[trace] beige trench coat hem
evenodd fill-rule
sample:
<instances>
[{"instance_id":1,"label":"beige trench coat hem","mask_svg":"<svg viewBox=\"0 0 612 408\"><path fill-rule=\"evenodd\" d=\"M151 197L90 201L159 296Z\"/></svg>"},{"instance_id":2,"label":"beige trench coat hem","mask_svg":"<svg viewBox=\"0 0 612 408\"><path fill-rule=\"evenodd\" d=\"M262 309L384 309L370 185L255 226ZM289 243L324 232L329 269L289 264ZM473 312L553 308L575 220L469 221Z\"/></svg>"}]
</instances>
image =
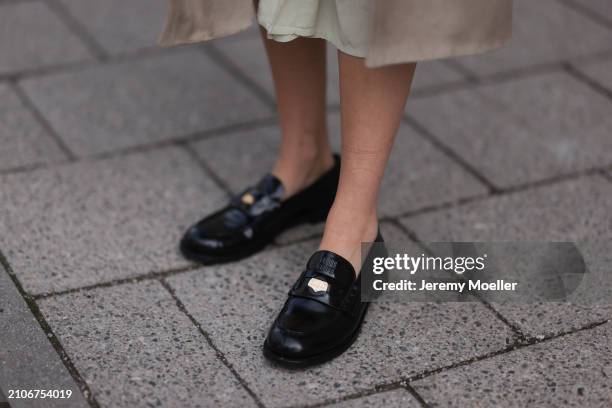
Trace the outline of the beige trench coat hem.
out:
<instances>
[{"instance_id":1,"label":"beige trench coat hem","mask_svg":"<svg viewBox=\"0 0 612 408\"><path fill-rule=\"evenodd\" d=\"M208 41L233 35L245 30L252 26L252 21L242 26L232 27L231 29L216 31L214 34L207 31L195 31L186 36L183 36L179 38L174 38L170 36L162 34L157 40L157 44L162 47L170 47L194 44Z\"/></svg>"},{"instance_id":2,"label":"beige trench coat hem","mask_svg":"<svg viewBox=\"0 0 612 408\"><path fill-rule=\"evenodd\" d=\"M254 14L253 0L168 0L169 9L166 16L164 28L158 40L158 44L162 46L173 46L207 41L217 38L228 36L243 30L252 25Z\"/></svg>"},{"instance_id":3,"label":"beige trench coat hem","mask_svg":"<svg viewBox=\"0 0 612 408\"><path fill-rule=\"evenodd\" d=\"M456 57L475 55L493 51L502 47L511 39L512 35L508 34L476 43L455 44L449 45L441 45L437 47L430 47L413 52L409 54L402 52L406 47L402 45L398 45L396 51L394 46L387 45L384 51L374 52L369 53L366 62L366 66L373 68L388 65L416 62L421 62Z\"/></svg>"}]
</instances>

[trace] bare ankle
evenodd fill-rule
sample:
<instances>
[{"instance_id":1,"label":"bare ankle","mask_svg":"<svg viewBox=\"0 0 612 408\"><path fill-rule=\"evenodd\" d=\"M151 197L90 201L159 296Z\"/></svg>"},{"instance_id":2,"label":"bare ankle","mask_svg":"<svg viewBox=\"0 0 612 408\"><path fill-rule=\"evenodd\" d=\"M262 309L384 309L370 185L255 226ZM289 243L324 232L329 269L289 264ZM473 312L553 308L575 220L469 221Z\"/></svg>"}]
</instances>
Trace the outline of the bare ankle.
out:
<instances>
[{"instance_id":1,"label":"bare ankle","mask_svg":"<svg viewBox=\"0 0 612 408\"><path fill-rule=\"evenodd\" d=\"M362 212L362 215L357 215L352 209L339 207L331 210L327 220L324 234L319 249L330 250L350 261L358 274L361 267L361 243L368 242L373 242L376 238L379 227L376 212Z\"/></svg>"},{"instance_id":2,"label":"bare ankle","mask_svg":"<svg viewBox=\"0 0 612 408\"><path fill-rule=\"evenodd\" d=\"M281 154L278 159L272 172L277 177L282 181L285 188L285 199L304 189L314 182L323 174L333 167L334 163L334 158L331 150L328 146L323 148L309 149L306 151L294 154Z\"/></svg>"}]
</instances>

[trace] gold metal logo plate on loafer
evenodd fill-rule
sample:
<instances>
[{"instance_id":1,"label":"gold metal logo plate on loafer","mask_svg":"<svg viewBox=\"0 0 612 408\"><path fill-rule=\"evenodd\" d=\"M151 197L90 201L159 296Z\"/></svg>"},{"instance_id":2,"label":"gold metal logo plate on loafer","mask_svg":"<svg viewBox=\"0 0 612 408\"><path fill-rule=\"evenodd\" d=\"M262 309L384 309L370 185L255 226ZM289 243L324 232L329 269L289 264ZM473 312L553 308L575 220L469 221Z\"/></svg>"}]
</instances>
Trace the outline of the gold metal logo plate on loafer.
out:
<instances>
[{"instance_id":1,"label":"gold metal logo plate on loafer","mask_svg":"<svg viewBox=\"0 0 612 408\"><path fill-rule=\"evenodd\" d=\"M241 198L241 200L244 204L248 205L252 205L255 201L255 200L254 196L250 193L246 192Z\"/></svg>"},{"instance_id":2,"label":"gold metal logo plate on loafer","mask_svg":"<svg viewBox=\"0 0 612 408\"><path fill-rule=\"evenodd\" d=\"M308 287L313 290L314 293L327 292L329 285L327 282L317 278L311 278L308 283Z\"/></svg>"}]
</instances>

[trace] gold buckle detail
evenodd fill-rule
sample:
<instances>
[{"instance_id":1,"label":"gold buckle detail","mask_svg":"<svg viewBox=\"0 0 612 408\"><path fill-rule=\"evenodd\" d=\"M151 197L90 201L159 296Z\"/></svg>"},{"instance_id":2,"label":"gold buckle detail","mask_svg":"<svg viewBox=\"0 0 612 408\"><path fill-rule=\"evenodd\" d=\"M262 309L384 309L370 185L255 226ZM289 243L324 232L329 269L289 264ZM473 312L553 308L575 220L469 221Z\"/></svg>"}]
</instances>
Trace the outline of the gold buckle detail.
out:
<instances>
[{"instance_id":1,"label":"gold buckle detail","mask_svg":"<svg viewBox=\"0 0 612 408\"><path fill-rule=\"evenodd\" d=\"M241 200L244 204L251 205L253 204L255 200L254 196L250 193L245 193L241 198Z\"/></svg>"}]
</instances>

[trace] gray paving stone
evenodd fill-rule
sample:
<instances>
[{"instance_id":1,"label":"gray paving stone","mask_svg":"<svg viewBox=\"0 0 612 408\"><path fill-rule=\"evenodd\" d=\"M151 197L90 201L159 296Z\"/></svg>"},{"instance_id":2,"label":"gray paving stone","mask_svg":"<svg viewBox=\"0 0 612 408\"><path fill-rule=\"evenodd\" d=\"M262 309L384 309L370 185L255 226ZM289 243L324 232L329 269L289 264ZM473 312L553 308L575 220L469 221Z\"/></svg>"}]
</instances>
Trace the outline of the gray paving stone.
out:
<instances>
[{"instance_id":1,"label":"gray paving stone","mask_svg":"<svg viewBox=\"0 0 612 408\"><path fill-rule=\"evenodd\" d=\"M276 242L281 245L286 245L309 239L317 239L323 235L325 223L321 222L316 224L306 224L287 230L277 237ZM407 246L413 244L403 231L388 221L385 221L380 223L381 232L386 243L394 243L403 246Z\"/></svg>"},{"instance_id":2,"label":"gray paving stone","mask_svg":"<svg viewBox=\"0 0 612 408\"><path fill-rule=\"evenodd\" d=\"M569 0L585 8L591 10L599 14L603 18L612 23L612 3L607 0L592 0L579 2L575 0Z\"/></svg>"},{"instance_id":3,"label":"gray paving stone","mask_svg":"<svg viewBox=\"0 0 612 408\"><path fill-rule=\"evenodd\" d=\"M116 158L58 166L50 170L8 175L0 178L0 199L3 209L3 221L0 225L0 246L29 293L39 293L69 289L150 272L182 267L188 265L177 252L177 243L185 227L203 214L212 211L225 201L225 195L207 178L190 156L178 149L165 149L145 153L131 154Z\"/></svg>"},{"instance_id":4,"label":"gray paving stone","mask_svg":"<svg viewBox=\"0 0 612 408\"><path fill-rule=\"evenodd\" d=\"M320 223L306 224L299 225L282 233L277 237L275 242L280 245L285 245L301 241L307 239L316 239L322 237L324 231L325 223L321 221Z\"/></svg>"},{"instance_id":5,"label":"gray paving stone","mask_svg":"<svg viewBox=\"0 0 612 408\"><path fill-rule=\"evenodd\" d=\"M310 238L321 237L324 231L325 223L321 221L320 223L310 224L303 224L283 232L276 239L276 243L282 245L286 245ZM388 222L382 222L381 227L385 241L402 239L403 240L407 239L403 233L395 226Z\"/></svg>"},{"instance_id":6,"label":"gray paving stone","mask_svg":"<svg viewBox=\"0 0 612 408\"><path fill-rule=\"evenodd\" d=\"M181 50L137 60L103 65L76 72L68 72L24 81L23 86L36 105L76 154L89 155L168 140L172 138L268 116L271 112L227 73L195 49Z\"/></svg>"},{"instance_id":7,"label":"gray paving stone","mask_svg":"<svg viewBox=\"0 0 612 408\"><path fill-rule=\"evenodd\" d=\"M480 201L446 210L405 218L400 221L425 242L468 241L482 242L517 241L583 241L601 243L600 247L586 257L592 260L593 273L609 270L612 263L609 256L610 240L612 236L612 199L612 184L600 177L590 177ZM612 305L594 301L592 305L580 305L547 303L522 305L516 304L497 305L498 310L532 336L541 336L567 330L612 317Z\"/></svg>"},{"instance_id":8,"label":"gray paving stone","mask_svg":"<svg viewBox=\"0 0 612 408\"><path fill-rule=\"evenodd\" d=\"M183 406L204 407L216 407L220 406L245 407L255 406L254 402L231 373L220 361L213 350L187 316L180 312L170 294L156 281L134 283L46 299L41 302L41 308L68 353L102 406L115 407Z\"/></svg>"},{"instance_id":9,"label":"gray paving stone","mask_svg":"<svg viewBox=\"0 0 612 408\"><path fill-rule=\"evenodd\" d=\"M294 404L312 404L369 389L377 384L398 380L401 376L410 375L503 348L513 334L478 303L448 304L416 303L408 304L372 304L359 338L350 350L331 362L308 370L288 372L265 361L260 350L268 328L285 299L287 291L305 264L307 258L316 248L316 242L312 241L265 252L240 263L217 266L172 277L168 281L191 314L205 327L218 347L266 406L273 407Z\"/></svg>"},{"instance_id":10,"label":"gray paving stone","mask_svg":"<svg viewBox=\"0 0 612 408\"><path fill-rule=\"evenodd\" d=\"M605 167L612 163L612 119L609 114L612 109L612 101L565 73L551 73L505 83L447 93L439 97L420 98L412 101L408 109L410 115L499 187L508 187L600 166Z\"/></svg>"},{"instance_id":11,"label":"gray paving stone","mask_svg":"<svg viewBox=\"0 0 612 408\"><path fill-rule=\"evenodd\" d=\"M609 323L593 329L566 336L440 373L412 384L420 395L433 407L495 406L500 407L533 406L544 407L609 407L612 403L612 389L609 379L612 375L612 324Z\"/></svg>"},{"instance_id":12,"label":"gray paving stone","mask_svg":"<svg viewBox=\"0 0 612 408\"><path fill-rule=\"evenodd\" d=\"M401 219L402 223L425 241L530 241L557 241L570 240L574 241L604 239L609 239L612 233L611 201L612 185L600 176L580 178L482 200L447 209Z\"/></svg>"},{"instance_id":13,"label":"gray paving stone","mask_svg":"<svg viewBox=\"0 0 612 408\"><path fill-rule=\"evenodd\" d=\"M457 83L465 82L464 76L457 71L448 66L445 61L439 60L441 61L426 61L418 64L412 87L412 92L419 92L424 91L430 88L435 88Z\"/></svg>"},{"instance_id":14,"label":"gray paving stone","mask_svg":"<svg viewBox=\"0 0 612 408\"><path fill-rule=\"evenodd\" d=\"M44 163L50 163L65 159L65 156L52 138L42 128L35 118L21 102L17 96L9 87L0 84L0 170L6 170Z\"/></svg>"},{"instance_id":15,"label":"gray paving stone","mask_svg":"<svg viewBox=\"0 0 612 408\"><path fill-rule=\"evenodd\" d=\"M272 169L280 142L280 133L277 126L266 126L246 129L212 138L202 140L193 145L198 154L212 169L234 193L239 193L244 188L257 182L261 177Z\"/></svg>"},{"instance_id":16,"label":"gray paving stone","mask_svg":"<svg viewBox=\"0 0 612 408\"><path fill-rule=\"evenodd\" d=\"M455 201L462 198L471 197L485 194L487 189L475 178L409 127L405 125L400 128L395 142L381 188L379 203L379 214L383 216L389 216L401 214L412 210Z\"/></svg>"},{"instance_id":17,"label":"gray paving stone","mask_svg":"<svg viewBox=\"0 0 612 408\"><path fill-rule=\"evenodd\" d=\"M74 17L89 31L104 49L113 53L127 52L150 47L156 46L156 40L162 29L166 6L165 2L161 1L133 0L128 1L114 0L97 1L93 0L60 0Z\"/></svg>"},{"instance_id":18,"label":"gray paving stone","mask_svg":"<svg viewBox=\"0 0 612 408\"><path fill-rule=\"evenodd\" d=\"M494 304L495 309L512 322L518 325L525 334L538 339L581 328L591 323L596 323L612 319L612 305L589 305L562 303L542 303L538 304Z\"/></svg>"},{"instance_id":19,"label":"gray paving stone","mask_svg":"<svg viewBox=\"0 0 612 408\"><path fill-rule=\"evenodd\" d=\"M454 201L460 198L483 194L487 191L478 181L441 153L428 142L407 126L402 126L396 140L381 190L380 211L382 216L400 214L411 210L441 203ZM236 192L255 181L272 168L280 136L277 126L272 126L243 131L198 142L195 147L199 154L224 181ZM339 115L333 113L330 117L330 133L334 150L340 151ZM229 156L225 154L217 154L224 151L231 152ZM245 143L250 139L253 143Z\"/></svg>"},{"instance_id":20,"label":"gray paving stone","mask_svg":"<svg viewBox=\"0 0 612 408\"><path fill-rule=\"evenodd\" d=\"M494 307L521 327L527 334L540 338L583 327L587 324L599 322L612 319L612 280L610 276L610 270L612 270L612 239L578 243L579 248L587 264L587 272L577 290L569 295L569 302L560 302L537 304L510 304L494 304Z\"/></svg>"},{"instance_id":21,"label":"gray paving stone","mask_svg":"<svg viewBox=\"0 0 612 408\"><path fill-rule=\"evenodd\" d=\"M215 42L215 47L228 58L256 83L265 89L270 95L274 95L274 87L264 47L259 36L255 32L255 35L243 35L238 39L230 37ZM420 63L413 84L413 91L422 91L429 88L460 82L464 80L462 75L448 66L442 61ZM334 46L328 44L327 51L327 82L328 104L335 105L340 103L339 91L338 64L337 52Z\"/></svg>"},{"instance_id":22,"label":"gray paving stone","mask_svg":"<svg viewBox=\"0 0 612 408\"><path fill-rule=\"evenodd\" d=\"M91 55L77 37L71 33L43 2L9 2L0 4L0 25L3 33L0 37L0 74L12 73L24 70L29 70L51 65L67 63L90 59Z\"/></svg>"},{"instance_id":23,"label":"gray paving stone","mask_svg":"<svg viewBox=\"0 0 612 408\"><path fill-rule=\"evenodd\" d=\"M587 17L556 0L516 0L515 7L513 38L507 46L489 54L458 59L460 64L478 74L487 75L535 65L570 60L574 58L612 50L612 44L610 40L611 31L595 23Z\"/></svg>"},{"instance_id":24,"label":"gray paving stone","mask_svg":"<svg viewBox=\"0 0 612 408\"><path fill-rule=\"evenodd\" d=\"M12 408L33 407L89 407L87 403L76 384L33 315L4 268L0 264L0 328L0 345L0 389L0 403L5 402L8 390L39 389L71 390L73 395L68 399L11 399Z\"/></svg>"},{"instance_id":25,"label":"gray paving stone","mask_svg":"<svg viewBox=\"0 0 612 408\"><path fill-rule=\"evenodd\" d=\"M355 399L346 401L326 406L332 408L366 408L373 407L396 408L409 408L413 407L416 408L422 405L404 389L400 389L398 390L389 391Z\"/></svg>"},{"instance_id":26,"label":"gray paving stone","mask_svg":"<svg viewBox=\"0 0 612 408\"><path fill-rule=\"evenodd\" d=\"M578 65L578 69L580 70L592 79L606 88L612 92L612 60L605 61L591 64Z\"/></svg>"}]
</instances>

